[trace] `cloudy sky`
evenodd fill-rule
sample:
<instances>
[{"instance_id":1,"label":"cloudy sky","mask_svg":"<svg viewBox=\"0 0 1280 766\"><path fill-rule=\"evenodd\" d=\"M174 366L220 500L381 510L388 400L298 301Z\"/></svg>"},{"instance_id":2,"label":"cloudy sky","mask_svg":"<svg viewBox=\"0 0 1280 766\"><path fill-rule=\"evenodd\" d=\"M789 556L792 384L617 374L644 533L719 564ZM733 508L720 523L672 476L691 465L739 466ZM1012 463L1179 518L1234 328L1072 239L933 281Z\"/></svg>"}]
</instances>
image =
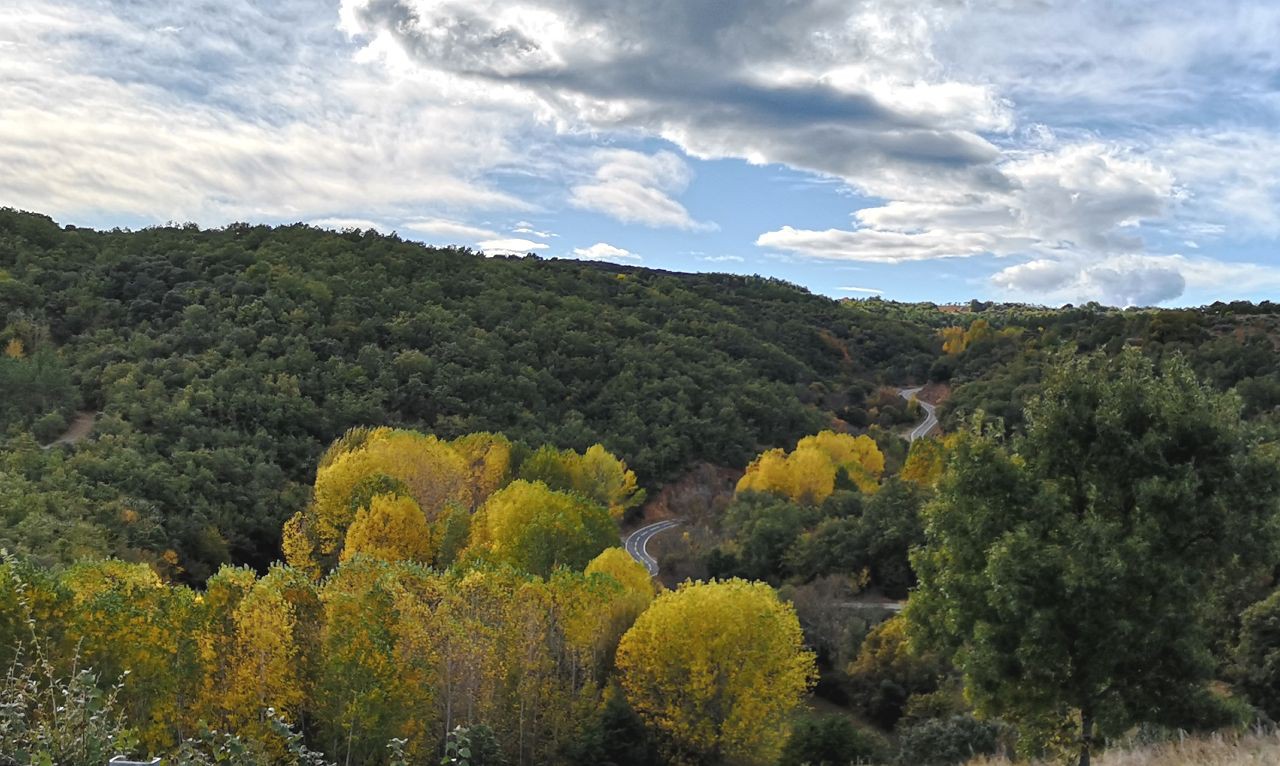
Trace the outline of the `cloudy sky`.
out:
<instances>
[{"instance_id":1,"label":"cloudy sky","mask_svg":"<svg viewBox=\"0 0 1280 766\"><path fill-rule=\"evenodd\" d=\"M0 5L0 205L35 210L76 225L138 227L175 220L215 226L238 220L371 227L427 242L689 270L775 275L829 295L920 300L1013 299L1052 304L1097 300L1114 305L1179 305L1280 296L1280 3L1236 2L781 0L235 0L8 1Z\"/></svg>"}]
</instances>

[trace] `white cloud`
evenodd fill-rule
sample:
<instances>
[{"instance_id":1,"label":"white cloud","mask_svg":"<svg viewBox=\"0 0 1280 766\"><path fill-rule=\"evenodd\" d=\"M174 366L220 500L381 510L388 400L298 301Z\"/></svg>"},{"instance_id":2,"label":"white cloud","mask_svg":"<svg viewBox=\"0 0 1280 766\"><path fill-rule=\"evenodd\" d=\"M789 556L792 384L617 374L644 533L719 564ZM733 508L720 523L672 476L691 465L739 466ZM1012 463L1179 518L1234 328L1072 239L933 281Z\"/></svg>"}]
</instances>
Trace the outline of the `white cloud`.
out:
<instances>
[{"instance_id":1,"label":"white cloud","mask_svg":"<svg viewBox=\"0 0 1280 766\"><path fill-rule=\"evenodd\" d=\"M1202 257L1192 258L1180 255L1154 255L1126 254L1093 260L1085 258L1038 259L1004 268L991 277L992 284L1008 298L1053 303L1077 303L1094 300L1110 305L1125 306L1147 306L1178 299L1187 290L1223 292L1245 285L1254 290L1280 289L1280 268L1250 263L1226 262Z\"/></svg>"},{"instance_id":2,"label":"white cloud","mask_svg":"<svg viewBox=\"0 0 1280 766\"><path fill-rule=\"evenodd\" d=\"M855 229L802 230L786 227L759 235L757 245L817 258L878 262L894 262L986 254L1005 255L1070 251L1101 253L1142 246L1133 227L1163 214L1179 195L1171 174L1146 159L1101 143L1086 143L1016 154L1001 165L1001 172L1013 182L1010 188L950 197L945 195L913 200L896 200L855 212Z\"/></svg>"},{"instance_id":3,"label":"white cloud","mask_svg":"<svg viewBox=\"0 0 1280 766\"><path fill-rule=\"evenodd\" d=\"M672 152L664 151L651 155L629 150L598 150L594 155L597 166L591 181L574 186L570 192L570 203L577 207L602 213L625 223L638 223L654 227L670 227L691 230L703 230L715 228L713 224L700 223L694 220L686 209L670 195L686 190L693 176L685 162Z\"/></svg>"},{"instance_id":4,"label":"white cloud","mask_svg":"<svg viewBox=\"0 0 1280 766\"><path fill-rule=\"evenodd\" d=\"M851 286L838 287L838 291L879 295L883 293L883 290L871 288Z\"/></svg>"},{"instance_id":5,"label":"white cloud","mask_svg":"<svg viewBox=\"0 0 1280 766\"><path fill-rule=\"evenodd\" d=\"M482 251L488 254L523 254L549 248L547 244L519 238L502 238L498 239L481 241L477 243L477 247Z\"/></svg>"},{"instance_id":6,"label":"white cloud","mask_svg":"<svg viewBox=\"0 0 1280 766\"><path fill-rule=\"evenodd\" d=\"M354 229L359 230L365 230L372 229L376 231L389 231L382 224L366 219L335 217L314 219L307 222L309 225L339 231Z\"/></svg>"},{"instance_id":7,"label":"white cloud","mask_svg":"<svg viewBox=\"0 0 1280 766\"><path fill-rule=\"evenodd\" d=\"M530 235L543 239L555 238L560 235L550 231L541 231L535 228L533 223L525 221L518 221L512 230L513 233Z\"/></svg>"},{"instance_id":8,"label":"white cloud","mask_svg":"<svg viewBox=\"0 0 1280 766\"><path fill-rule=\"evenodd\" d=\"M432 218L411 220L403 224L403 228L420 234L424 234L433 239L450 244L464 244L477 242L483 240L493 240L500 239L501 235L489 229L478 227L449 219Z\"/></svg>"},{"instance_id":9,"label":"white cloud","mask_svg":"<svg viewBox=\"0 0 1280 766\"><path fill-rule=\"evenodd\" d=\"M745 259L741 256L733 255L713 255L711 256L703 256L699 257L699 260L709 262L744 262Z\"/></svg>"},{"instance_id":10,"label":"white cloud","mask_svg":"<svg viewBox=\"0 0 1280 766\"><path fill-rule=\"evenodd\" d=\"M592 260L606 260L610 261L625 260L640 260L641 256L624 249L602 242L598 242L592 246L584 248L575 248L572 253L577 257Z\"/></svg>"},{"instance_id":11,"label":"white cloud","mask_svg":"<svg viewBox=\"0 0 1280 766\"><path fill-rule=\"evenodd\" d=\"M67 219L136 217L146 221L192 220L211 225L244 218L291 221L329 218L392 219L416 209L527 208L527 204L481 180L481 171L516 156L506 136L485 117L493 102L446 106L417 96L422 80L388 81L382 71L350 64L331 22L308 2L285 0L265 6L233 0L187 24L190 8L151 0L126 4L35 3L18 1L0 9L0 128L0 204L18 204Z\"/></svg>"}]
</instances>

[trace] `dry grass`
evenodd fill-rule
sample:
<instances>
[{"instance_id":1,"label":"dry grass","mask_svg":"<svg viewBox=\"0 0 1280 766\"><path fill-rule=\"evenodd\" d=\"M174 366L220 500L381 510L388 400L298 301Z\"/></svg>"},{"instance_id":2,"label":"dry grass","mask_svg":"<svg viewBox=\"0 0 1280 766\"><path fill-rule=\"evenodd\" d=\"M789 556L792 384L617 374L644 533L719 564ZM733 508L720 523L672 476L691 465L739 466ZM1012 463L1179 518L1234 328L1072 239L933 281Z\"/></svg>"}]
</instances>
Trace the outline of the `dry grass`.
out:
<instances>
[{"instance_id":1,"label":"dry grass","mask_svg":"<svg viewBox=\"0 0 1280 766\"><path fill-rule=\"evenodd\" d=\"M1093 766L1280 766L1280 732L1240 735L1213 735L1201 738L1189 738L1169 743L1129 747L1123 746L1111 748L1093 758ZM970 762L967 766L1011 766L1011 762L1001 758L994 759L982 758Z\"/></svg>"}]
</instances>

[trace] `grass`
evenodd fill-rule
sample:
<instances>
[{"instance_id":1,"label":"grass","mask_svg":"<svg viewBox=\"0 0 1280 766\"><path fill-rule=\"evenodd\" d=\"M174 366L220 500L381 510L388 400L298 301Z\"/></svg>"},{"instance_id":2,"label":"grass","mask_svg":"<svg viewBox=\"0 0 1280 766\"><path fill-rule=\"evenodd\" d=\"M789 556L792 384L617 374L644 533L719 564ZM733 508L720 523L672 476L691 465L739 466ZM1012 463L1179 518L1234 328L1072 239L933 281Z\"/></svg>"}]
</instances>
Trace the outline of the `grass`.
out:
<instances>
[{"instance_id":1,"label":"grass","mask_svg":"<svg viewBox=\"0 0 1280 766\"><path fill-rule=\"evenodd\" d=\"M1189 737L1165 743L1114 747L1093 756L1093 766L1274 766L1280 763L1280 732L1254 732L1240 735L1230 734L1216 734L1203 737ZM1012 766L1012 762L1002 758L981 758L970 762L967 766Z\"/></svg>"}]
</instances>

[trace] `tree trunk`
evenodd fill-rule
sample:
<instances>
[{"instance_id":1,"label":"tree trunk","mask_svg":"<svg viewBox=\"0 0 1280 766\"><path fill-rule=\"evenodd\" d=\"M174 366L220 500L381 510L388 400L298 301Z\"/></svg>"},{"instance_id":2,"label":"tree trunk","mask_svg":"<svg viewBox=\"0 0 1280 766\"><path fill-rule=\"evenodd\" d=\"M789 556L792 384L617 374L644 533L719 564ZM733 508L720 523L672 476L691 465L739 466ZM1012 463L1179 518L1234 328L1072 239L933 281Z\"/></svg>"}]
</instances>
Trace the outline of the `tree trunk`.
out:
<instances>
[{"instance_id":1,"label":"tree trunk","mask_svg":"<svg viewBox=\"0 0 1280 766\"><path fill-rule=\"evenodd\" d=\"M1088 709L1082 709L1081 714L1081 744L1079 766L1090 766L1091 760L1091 751L1093 743L1093 737L1094 723L1092 711Z\"/></svg>"}]
</instances>

